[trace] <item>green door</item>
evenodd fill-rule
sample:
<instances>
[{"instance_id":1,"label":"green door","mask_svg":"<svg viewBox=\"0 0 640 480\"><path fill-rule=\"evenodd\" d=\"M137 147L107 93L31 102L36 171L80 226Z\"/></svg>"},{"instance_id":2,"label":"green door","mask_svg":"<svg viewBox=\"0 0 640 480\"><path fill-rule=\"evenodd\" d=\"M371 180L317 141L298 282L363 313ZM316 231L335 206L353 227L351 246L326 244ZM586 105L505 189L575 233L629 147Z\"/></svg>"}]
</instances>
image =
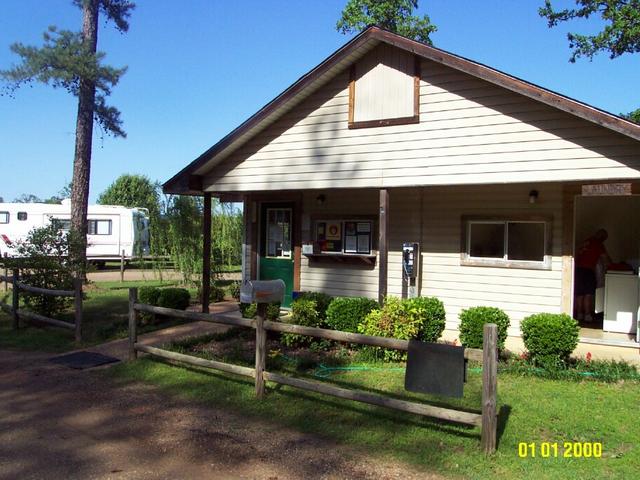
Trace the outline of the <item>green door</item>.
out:
<instances>
[{"instance_id":1,"label":"green door","mask_svg":"<svg viewBox=\"0 0 640 480\"><path fill-rule=\"evenodd\" d=\"M262 225L259 272L259 280L282 279L286 285L283 307L290 307L292 298L294 267L294 261L292 245L292 221L293 211L292 207L270 206L263 206L261 218Z\"/></svg>"}]
</instances>

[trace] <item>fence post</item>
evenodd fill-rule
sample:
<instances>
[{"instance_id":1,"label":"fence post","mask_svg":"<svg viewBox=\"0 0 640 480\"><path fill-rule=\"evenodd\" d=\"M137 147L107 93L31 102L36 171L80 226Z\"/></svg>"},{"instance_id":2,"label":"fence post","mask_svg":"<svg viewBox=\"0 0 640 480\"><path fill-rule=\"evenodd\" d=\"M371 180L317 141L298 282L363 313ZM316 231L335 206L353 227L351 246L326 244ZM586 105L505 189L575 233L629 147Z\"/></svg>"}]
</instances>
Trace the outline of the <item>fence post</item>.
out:
<instances>
[{"instance_id":1,"label":"fence post","mask_svg":"<svg viewBox=\"0 0 640 480\"><path fill-rule=\"evenodd\" d=\"M129 289L129 360L132 361L137 359L137 352L135 348L135 345L137 341L137 320L138 314L134 307L134 304L137 303L138 297L138 289L135 287Z\"/></svg>"},{"instance_id":2,"label":"fence post","mask_svg":"<svg viewBox=\"0 0 640 480\"><path fill-rule=\"evenodd\" d=\"M74 289L75 331L75 338L76 342L82 341L82 328L83 306L83 278L74 278Z\"/></svg>"},{"instance_id":3,"label":"fence post","mask_svg":"<svg viewBox=\"0 0 640 480\"><path fill-rule=\"evenodd\" d=\"M6 261L8 256L8 252L4 252L5 265L4 268L4 278L5 276L4 285L4 291L7 292L8 290L8 278L7 280L8 274L8 266L6 265Z\"/></svg>"},{"instance_id":4,"label":"fence post","mask_svg":"<svg viewBox=\"0 0 640 480\"><path fill-rule=\"evenodd\" d=\"M125 261L125 251L124 248L121 252L120 267L120 280L122 284L124 281Z\"/></svg>"},{"instance_id":5,"label":"fence post","mask_svg":"<svg viewBox=\"0 0 640 480\"><path fill-rule=\"evenodd\" d=\"M266 331L264 328L264 324L267 308L267 303L257 303L256 330L256 348L255 371L255 389L257 398L263 398L264 396L265 389L263 373L265 369L266 361Z\"/></svg>"},{"instance_id":6,"label":"fence post","mask_svg":"<svg viewBox=\"0 0 640 480\"><path fill-rule=\"evenodd\" d=\"M481 438L481 444L484 451L487 455L494 453L496 449L497 425L497 363L498 359L497 340L497 324L485 324L483 331L483 367L482 415Z\"/></svg>"},{"instance_id":7,"label":"fence post","mask_svg":"<svg viewBox=\"0 0 640 480\"><path fill-rule=\"evenodd\" d=\"M19 289L18 285L19 277L19 269L15 267L12 271L12 326L13 330L19 330L19 317L18 313L19 305Z\"/></svg>"}]
</instances>

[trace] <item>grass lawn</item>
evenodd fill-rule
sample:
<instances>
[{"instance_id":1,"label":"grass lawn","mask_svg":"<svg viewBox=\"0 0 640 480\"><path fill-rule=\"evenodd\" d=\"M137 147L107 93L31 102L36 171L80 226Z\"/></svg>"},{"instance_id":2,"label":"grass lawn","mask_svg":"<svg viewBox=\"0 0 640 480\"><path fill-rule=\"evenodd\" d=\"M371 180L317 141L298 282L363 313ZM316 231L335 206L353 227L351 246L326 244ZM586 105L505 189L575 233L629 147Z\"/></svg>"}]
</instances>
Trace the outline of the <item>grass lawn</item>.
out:
<instances>
[{"instance_id":1,"label":"grass lawn","mask_svg":"<svg viewBox=\"0 0 640 480\"><path fill-rule=\"evenodd\" d=\"M145 358L135 362L118 365L107 373L122 381L140 381L156 385L170 394L194 401L226 408L243 416L252 416L305 432L314 433L357 448L366 454L393 458L458 478L533 478L540 479L567 478L571 479L636 478L640 467L640 431L637 420L640 403L640 382L602 383L594 381L573 382L500 374L498 388L501 417L498 452L488 459L480 451L479 430L281 386L271 385L264 401L255 401L253 383L236 376L174 366ZM329 378L315 379L377 392L384 391L399 398L423 399L439 405L479 411L481 395L481 372L471 368L463 399L451 400L404 392L402 364L367 364L370 369L335 371ZM602 458L563 458L563 442L601 442L603 446ZM541 442L558 442L558 458L540 458ZM536 443L536 458L518 458L519 442ZM313 377L313 370L297 375Z\"/></svg>"},{"instance_id":2,"label":"grass lawn","mask_svg":"<svg viewBox=\"0 0 640 480\"><path fill-rule=\"evenodd\" d=\"M10 316L0 310L0 348L27 350L35 350L49 352L61 352L84 346L96 344L119 338L125 338L128 334L128 291L129 287L152 286L164 286L175 285L176 281L127 281L123 283L117 281L113 282L99 282L91 283L85 292L87 296L83 306L83 343L79 345L75 344L73 331L47 326L40 327L30 326L28 322L21 320L21 324L26 326L15 333L11 328ZM177 324L183 321L168 320L156 325L142 326L140 333ZM73 313L67 313L58 318L73 323ZM0 300L7 294L0 292ZM190 290L193 299L196 290Z\"/></svg>"}]
</instances>

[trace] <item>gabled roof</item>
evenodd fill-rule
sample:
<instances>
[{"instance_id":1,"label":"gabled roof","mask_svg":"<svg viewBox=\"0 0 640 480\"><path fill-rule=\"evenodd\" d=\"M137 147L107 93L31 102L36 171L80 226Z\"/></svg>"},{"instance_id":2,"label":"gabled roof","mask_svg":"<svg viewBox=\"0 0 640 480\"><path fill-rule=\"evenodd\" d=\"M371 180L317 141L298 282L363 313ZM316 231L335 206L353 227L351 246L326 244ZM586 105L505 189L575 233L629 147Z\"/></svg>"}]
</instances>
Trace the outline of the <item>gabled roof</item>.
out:
<instances>
[{"instance_id":1,"label":"gabled roof","mask_svg":"<svg viewBox=\"0 0 640 480\"><path fill-rule=\"evenodd\" d=\"M640 140L640 126L623 118L512 76L487 66L445 51L401 36L372 25L355 37L306 74L226 136L202 154L164 184L163 189L165 193L189 194L201 194L203 190L201 176L256 134L261 131L350 65L381 43L389 44L424 58L476 77L571 114L637 140Z\"/></svg>"}]
</instances>

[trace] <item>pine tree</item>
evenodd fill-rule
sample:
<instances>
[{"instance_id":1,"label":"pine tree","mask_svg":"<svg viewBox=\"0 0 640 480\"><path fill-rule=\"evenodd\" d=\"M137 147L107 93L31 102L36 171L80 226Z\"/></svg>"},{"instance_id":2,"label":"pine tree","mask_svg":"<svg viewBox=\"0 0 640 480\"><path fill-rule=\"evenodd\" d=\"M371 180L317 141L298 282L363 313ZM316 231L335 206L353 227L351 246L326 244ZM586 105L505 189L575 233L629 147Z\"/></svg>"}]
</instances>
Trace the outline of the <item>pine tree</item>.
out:
<instances>
[{"instance_id":1,"label":"pine tree","mask_svg":"<svg viewBox=\"0 0 640 480\"><path fill-rule=\"evenodd\" d=\"M13 90L35 81L50 85L56 88L63 88L78 98L75 147L71 196L71 225L74 239L70 253L77 276L84 276L86 261L87 216L94 118L105 133L118 137L126 137L119 112L115 107L107 105L106 99L127 68L115 68L103 64L105 53L97 51L99 13L103 13L123 33L129 28L128 19L136 4L127 0L73 0L74 4L81 9L83 14L82 32L74 32L50 27L44 34L44 45L40 47L28 46L18 43L11 45L11 50L21 58L21 63L8 70L0 71L0 76L9 81L9 88Z\"/></svg>"}]
</instances>

